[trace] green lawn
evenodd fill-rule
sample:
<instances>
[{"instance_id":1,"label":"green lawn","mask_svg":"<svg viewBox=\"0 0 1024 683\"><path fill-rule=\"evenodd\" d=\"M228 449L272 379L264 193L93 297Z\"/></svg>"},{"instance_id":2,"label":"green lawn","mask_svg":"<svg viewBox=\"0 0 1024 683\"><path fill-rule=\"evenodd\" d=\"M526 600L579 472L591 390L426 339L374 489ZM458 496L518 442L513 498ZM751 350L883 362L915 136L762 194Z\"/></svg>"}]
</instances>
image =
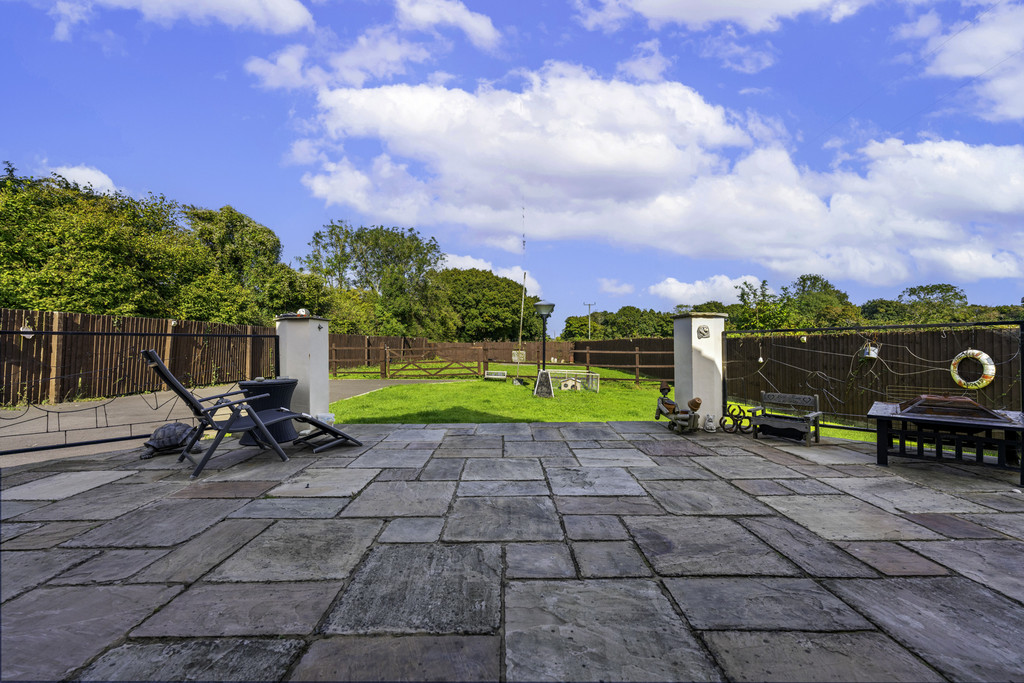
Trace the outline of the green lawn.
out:
<instances>
[{"instance_id":1,"label":"green lawn","mask_svg":"<svg viewBox=\"0 0 1024 683\"><path fill-rule=\"evenodd\" d=\"M339 423L427 423L558 422L578 422L632 420L653 420L658 396L658 384L644 383L639 387L629 382L603 382L598 393L586 391L555 391L555 397L548 400L532 396L532 379L529 386L516 386L509 380L503 383L477 379L441 384L422 384L400 385L333 403L330 407Z\"/></svg>"}]
</instances>

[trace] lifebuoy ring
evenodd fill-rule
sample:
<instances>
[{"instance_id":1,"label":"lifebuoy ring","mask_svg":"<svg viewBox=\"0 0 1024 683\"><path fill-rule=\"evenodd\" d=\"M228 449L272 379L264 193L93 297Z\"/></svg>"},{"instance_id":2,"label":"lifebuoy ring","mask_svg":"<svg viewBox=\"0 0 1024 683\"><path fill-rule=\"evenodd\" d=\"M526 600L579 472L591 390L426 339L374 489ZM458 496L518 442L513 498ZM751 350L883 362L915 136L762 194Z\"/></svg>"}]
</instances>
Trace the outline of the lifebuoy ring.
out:
<instances>
[{"instance_id":1,"label":"lifebuoy ring","mask_svg":"<svg viewBox=\"0 0 1024 683\"><path fill-rule=\"evenodd\" d=\"M951 376L955 383L961 387L967 389L980 389L985 387L993 381L996 372L996 368L994 363L990 356L979 350L972 349L968 349L957 355L953 360L950 367ZM972 358L980 362L983 367L982 374L979 379L969 382L962 379L958 373L958 369L960 362L967 358Z\"/></svg>"}]
</instances>

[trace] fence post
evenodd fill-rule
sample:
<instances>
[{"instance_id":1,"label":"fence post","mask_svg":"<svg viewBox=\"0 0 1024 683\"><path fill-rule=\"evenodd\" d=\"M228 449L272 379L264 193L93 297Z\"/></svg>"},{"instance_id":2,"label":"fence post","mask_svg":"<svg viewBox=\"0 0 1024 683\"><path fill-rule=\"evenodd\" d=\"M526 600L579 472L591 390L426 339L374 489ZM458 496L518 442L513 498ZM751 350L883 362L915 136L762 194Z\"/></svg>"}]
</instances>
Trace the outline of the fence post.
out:
<instances>
[{"instance_id":1,"label":"fence post","mask_svg":"<svg viewBox=\"0 0 1024 683\"><path fill-rule=\"evenodd\" d=\"M173 371L173 358L172 354L173 350L173 334L178 322L175 320L166 320L166 334L163 351L163 358L167 367ZM168 391L170 388L166 383L161 383L161 390Z\"/></svg>"},{"instance_id":2,"label":"fence post","mask_svg":"<svg viewBox=\"0 0 1024 683\"><path fill-rule=\"evenodd\" d=\"M488 363L483 346L479 347L478 360L478 375L482 377L487 372L488 368Z\"/></svg>"},{"instance_id":3,"label":"fence post","mask_svg":"<svg viewBox=\"0 0 1024 683\"><path fill-rule=\"evenodd\" d=\"M387 379L388 373L387 367L388 361L388 347L385 343L384 347L384 351L381 362L380 367L380 375L382 379Z\"/></svg>"},{"instance_id":4,"label":"fence post","mask_svg":"<svg viewBox=\"0 0 1024 683\"><path fill-rule=\"evenodd\" d=\"M49 391L49 397L50 403L55 404L62 400L63 386L62 370L63 362L63 353L65 340L64 329L64 314L60 312L54 312L52 324L52 331L59 333L52 335L50 364Z\"/></svg>"},{"instance_id":5,"label":"fence post","mask_svg":"<svg viewBox=\"0 0 1024 683\"><path fill-rule=\"evenodd\" d=\"M635 383L639 386L640 378L640 348L638 347L634 347L635 369Z\"/></svg>"},{"instance_id":6,"label":"fence post","mask_svg":"<svg viewBox=\"0 0 1024 683\"><path fill-rule=\"evenodd\" d=\"M586 353L585 357L586 361L586 370L588 373L591 372L590 355L590 348L588 345L586 348Z\"/></svg>"}]
</instances>

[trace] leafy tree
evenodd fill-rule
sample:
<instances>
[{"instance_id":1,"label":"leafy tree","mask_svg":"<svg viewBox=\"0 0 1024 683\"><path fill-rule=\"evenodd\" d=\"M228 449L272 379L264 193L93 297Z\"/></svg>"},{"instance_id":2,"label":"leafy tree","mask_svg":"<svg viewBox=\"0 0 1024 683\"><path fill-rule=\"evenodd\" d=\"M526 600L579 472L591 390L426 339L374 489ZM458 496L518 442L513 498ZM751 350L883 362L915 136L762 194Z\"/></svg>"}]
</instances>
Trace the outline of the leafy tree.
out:
<instances>
[{"instance_id":1,"label":"leafy tree","mask_svg":"<svg viewBox=\"0 0 1024 683\"><path fill-rule=\"evenodd\" d=\"M519 337L521 310L523 314L523 339L534 339L540 332L541 322L532 305L539 300L537 296L527 296L523 305L523 285L508 278L498 276L489 271L477 269L445 269L438 273L436 281L443 288L448 301L457 319L454 336L457 341L517 341Z\"/></svg>"},{"instance_id":2,"label":"leafy tree","mask_svg":"<svg viewBox=\"0 0 1024 683\"><path fill-rule=\"evenodd\" d=\"M450 338L454 333L453 321L439 288L430 286L444 255L434 238L425 239L414 229L387 228L380 226L354 228L347 223L333 221L317 232L309 244L311 252L300 261L306 269L323 277L328 284L341 288L355 288L365 291L373 298L375 330L388 329L401 334L423 335L438 339Z\"/></svg>"},{"instance_id":3,"label":"leafy tree","mask_svg":"<svg viewBox=\"0 0 1024 683\"><path fill-rule=\"evenodd\" d=\"M187 205L183 211L195 238L207 248L212 255L214 268L232 277L243 286L252 289L258 289L270 270L280 262L281 242L273 231L227 205L217 211Z\"/></svg>"},{"instance_id":4,"label":"leafy tree","mask_svg":"<svg viewBox=\"0 0 1024 683\"><path fill-rule=\"evenodd\" d=\"M790 326L791 315L787 306L788 302L785 297L773 294L769 291L766 280L762 280L760 286L756 288L748 281L736 287L740 301L733 323L736 329L744 330L771 329L781 329Z\"/></svg>"},{"instance_id":5,"label":"leafy tree","mask_svg":"<svg viewBox=\"0 0 1024 683\"><path fill-rule=\"evenodd\" d=\"M850 302L847 294L837 288L821 275L806 274L798 277L790 286L782 288L782 296L786 299L791 316L791 324L798 327L834 327L855 325L861 321L860 310Z\"/></svg>"},{"instance_id":6,"label":"leafy tree","mask_svg":"<svg viewBox=\"0 0 1024 683\"><path fill-rule=\"evenodd\" d=\"M0 186L0 261L5 265L0 274L0 305L15 308L30 308L89 313L164 317L172 314L180 286L209 269L189 232L178 225L179 206L158 195L139 200L119 193L105 194L79 186L57 175L41 179L16 177L10 164Z\"/></svg>"},{"instance_id":7,"label":"leafy tree","mask_svg":"<svg viewBox=\"0 0 1024 683\"><path fill-rule=\"evenodd\" d=\"M588 316L568 316L565 320L562 333L557 337L563 341L581 341L605 339L609 338L606 327L602 322L605 316L598 312L593 312L588 322Z\"/></svg>"},{"instance_id":8,"label":"leafy tree","mask_svg":"<svg viewBox=\"0 0 1024 683\"><path fill-rule=\"evenodd\" d=\"M959 322L966 320L968 313L968 303L965 293L958 287L948 284L932 284L906 288L898 297L898 301L906 306L907 320L912 324Z\"/></svg>"},{"instance_id":9,"label":"leafy tree","mask_svg":"<svg viewBox=\"0 0 1024 683\"><path fill-rule=\"evenodd\" d=\"M865 302L860 308L862 318L869 322L879 324L904 324L908 322L907 306L900 301L878 298Z\"/></svg>"}]
</instances>

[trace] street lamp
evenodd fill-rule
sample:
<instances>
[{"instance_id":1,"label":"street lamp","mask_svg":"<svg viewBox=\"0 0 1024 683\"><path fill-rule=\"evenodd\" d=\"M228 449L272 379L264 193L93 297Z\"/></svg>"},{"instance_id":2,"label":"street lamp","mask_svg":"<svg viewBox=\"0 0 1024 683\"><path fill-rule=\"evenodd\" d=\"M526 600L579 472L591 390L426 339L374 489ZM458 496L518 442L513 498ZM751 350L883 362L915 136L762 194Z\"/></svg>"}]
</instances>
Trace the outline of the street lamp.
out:
<instances>
[{"instance_id":1,"label":"street lamp","mask_svg":"<svg viewBox=\"0 0 1024 683\"><path fill-rule=\"evenodd\" d=\"M548 318L555 308L555 304L544 301L538 301L534 304L535 310L542 320L542 370L546 370L546 323Z\"/></svg>"}]
</instances>

